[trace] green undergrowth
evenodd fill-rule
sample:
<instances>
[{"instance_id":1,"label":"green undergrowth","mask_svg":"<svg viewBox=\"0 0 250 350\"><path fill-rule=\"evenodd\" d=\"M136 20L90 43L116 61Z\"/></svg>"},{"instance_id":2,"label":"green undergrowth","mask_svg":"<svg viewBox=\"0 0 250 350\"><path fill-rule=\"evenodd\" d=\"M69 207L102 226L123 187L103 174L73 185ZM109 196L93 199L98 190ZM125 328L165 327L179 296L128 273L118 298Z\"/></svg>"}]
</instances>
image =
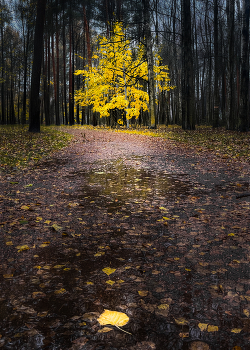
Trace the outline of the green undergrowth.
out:
<instances>
[{"instance_id":1,"label":"green undergrowth","mask_svg":"<svg viewBox=\"0 0 250 350\"><path fill-rule=\"evenodd\" d=\"M196 153L207 151L211 152L218 157L230 160L241 160L250 162L250 133L242 133L235 131L229 131L222 128L214 129L208 126L199 126L193 131L185 131L179 126L175 125L171 125L167 127L161 126L156 129L140 128L125 129L121 128L115 129L100 127L86 126L80 127L83 128L101 130L108 130L116 132L145 135L155 137L162 137L175 142L181 143L183 147L187 147L193 149Z\"/></svg>"},{"instance_id":2,"label":"green undergrowth","mask_svg":"<svg viewBox=\"0 0 250 350\"><path fill-rule=\"evenodd\" d=\"M72 137L70 134L58 130L54 127L41 127L41 133L32 133L28 132L28 126L12 125L4 126L0 126L0 167L1 171L8 171L14 169L22 169L33 163L34 163L60 149L67 146Z\"/></svg>"}]
</instances>

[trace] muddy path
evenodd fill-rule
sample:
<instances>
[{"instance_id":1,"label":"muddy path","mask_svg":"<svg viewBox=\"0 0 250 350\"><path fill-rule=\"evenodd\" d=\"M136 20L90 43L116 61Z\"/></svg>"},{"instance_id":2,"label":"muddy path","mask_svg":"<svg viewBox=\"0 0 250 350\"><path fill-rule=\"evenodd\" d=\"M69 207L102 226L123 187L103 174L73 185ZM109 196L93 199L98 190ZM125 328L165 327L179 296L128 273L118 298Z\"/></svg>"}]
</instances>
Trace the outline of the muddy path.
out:
<instances>
[{"instance_id":1,"label":"muddy path","mask_svg":"<svg viewBox=\"0 0 250 350\"><path fill-rule=\"evenodd\" d=\"M21 173L13 173L0 177L0 247L1 251L0 278L0 347L4 349L94 350L109 349L139 350L220 349L250 350L250 212L249 165L231 162L227 159L218 159L211 154L199 152L160 138L103 131L73 129L74 139L70 146ZM130 335L110 325L107 330L96 320L105 309L122 312L129 316L129 322L123 327Z\"/></svg>"}]
</instances>

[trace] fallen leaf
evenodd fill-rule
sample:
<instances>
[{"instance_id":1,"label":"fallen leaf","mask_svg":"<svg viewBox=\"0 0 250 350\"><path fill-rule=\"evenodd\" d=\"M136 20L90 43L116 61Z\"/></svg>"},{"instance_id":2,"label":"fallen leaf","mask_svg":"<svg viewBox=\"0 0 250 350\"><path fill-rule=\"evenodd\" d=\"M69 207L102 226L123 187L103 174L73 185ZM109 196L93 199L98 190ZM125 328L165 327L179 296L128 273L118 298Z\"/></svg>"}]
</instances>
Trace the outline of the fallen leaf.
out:
<instances>
[{"instance_id":1,"label":"fallen leaf","mask_svg":"<svg viewBox=\"0 0 250 350\"><path fill-rule=\"evenodd\" d=\"M233 333L239 333L243 330L241 329L235 328L230 331Z\"/></svg>"},{"instance_id":2,"label":"fallen leaf","mask_svg":"<svg viewBox=\"0 0 250 350\"><path fill-rule=\"evenodd\" d=\"M218 326L210 325L208 325L207 331L210 332L214 332L218 331Z\"/></svg>"},{"instance_id":3,"label":"fallen leaf","mask_svg":"<svg viewBox=\"0 0 250 350\"><path fill-rule=\"evenodd\" d=\"M24 205L20 207L22 208L20 209L25 210L29 210L29 206Z\"/></svg>"},{"instance_id":4,"label":"fallen leaf","mask_svg":"<svg viewBox=\"0 0 250 350\"><path fill-rule=\"evenodd\" d=\"M109 327L105 327L103 328L99 330L98 329L98 333L105 333L113 330L113 329Z\"/></svg>"},{"instance_id":5,"label":"fallen leaf","mask_svg":"<svg viewBox=\"0 0 250 350\"><path fill-rule=\"evenodd\" d=\"M138 291L138 294L141 296L147 296L148 295L148 291Z\"/></svg>"},{"instance_id":6,"label":"fallen leaf","mask_svg":"<svg viewBox=\"0 0 250 350\"><path fill-rule=\"evenodd\" d=\"M243 312L245 315L245 316L249 317L250 313L248 309L244 309Z\"/></svg>"},{"instance_id":7,"label":"fallen leaf","mask_svg":"<svg viewBox=\"0 0 250 350\"><path fill-rule=\"evenodd\" d=\"M116 270L117 269L113 269L108 267L101 270L106 274L109 275L115 272Z\"/></svg>"},{"instance_id":8,"label":"fallen leaf","mask_svg":"<svg viewBox=\"0 0 250 350\"><path fill-rule=\"evenodd\" d=\"M57 230L57 232L62 230L64 228L56 224L54 224L51 226L56 232Z\"/></svg>"},{"instance_id":9,"label":"fallen leaf","mask_svg":"<svg viewBox=\"0 0 250 350\"><path fill-rule=\"evenodd\" d=\"M101 326L102 325L113 325L117 327L119 327L123 326L127 324L129 320L129 317L124 313L113 311L112 311L105 309L105 311L101 314L99 318L97 319Z\"/></svg>"},{"instance_id":10,"label":"fallen leaf","mask_svg":"<svg viewBox=\"0 0 250 350\"><path fill-rule=\"evenodd\" d=\"M208 324L203 323L199 323L198 326L199 327L201 331L205 331L207 329L208 325Z\"/></svg>"},{"instance_id":11,"label":"fallen leaf","mask_svg":"<svg viewBox=\"0 0 250 350\"><path fill-rule=\"evenodd\" d=\"M3 277L9 279L7 278L12 278L13 276L13 274L4 274Z\"/></svg>"},{"instance_id":12,"label":"fallen leaf","mask_svg":"<svg viewBox=\"0 0 250 350\"><path fill-rule=\"evenodd\" d=\"M53 293L60 295L58 294L63 294L67 291L63 288L59 289L61 290L57 290Z\"/></svg>"},{"instance_id":13,"label":"fallen leaf","mask_svg":"<svg viewBox=\"0 0 250 350\"><path fill-rule=\"evenodd\" d=\"M188 325L189 322L187 322L189 321L183 318L178 318L176 319L175 320L176 324L181 325Z\"/></svg>"},{"instance_id":14,"label":"fallen leaf","mask_svg":"<svg viewBox=\"0 0 250 350\"><path fill-rule=\"evenodd\" d=\"M114 283L115 285L115 281L109 280L107 281L106 282L106 283L112 286Z\"/></svg>"},{"instance_id":15,"label":"fallen leaf","mask_svg":"<svg viewBox=\"0 0 250 350\"><path fill-rule=\"evenodd\" d=\"M20 246L16 246L16 249L18 249L18 252L23 252L21 251L29 250L30 249L28 245L24 245Z\"/></svg>"}]
</instances>

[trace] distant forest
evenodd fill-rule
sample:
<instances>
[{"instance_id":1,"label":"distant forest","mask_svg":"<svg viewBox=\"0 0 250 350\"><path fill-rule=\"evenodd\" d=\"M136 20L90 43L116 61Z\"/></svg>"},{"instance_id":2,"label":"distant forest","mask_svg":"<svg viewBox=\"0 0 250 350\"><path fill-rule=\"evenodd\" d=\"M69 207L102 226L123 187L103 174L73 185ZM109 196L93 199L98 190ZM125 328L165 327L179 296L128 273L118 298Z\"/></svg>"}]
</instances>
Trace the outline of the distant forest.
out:
<instances>
[{"instance_id":1,"label":"distant forest","mask_svg":"<svg viewBox=\"0 0 250 350\"><path fill-rule=\"evenodd\" d=\"M176 124L187 130L194 130L197 125L209 125L215 127L224 127L229 130L248 131L250 122L249 113L249 22L250 0L67 0L0 0L0 124L30 124L30 131L40 131L40 124L49 125L53 124L60 125L89 124L116 127L120 125L118 121L124 113L123 107L111 109L108 116L102 117L91 101L88 105L81 104L76 97L77 91L88 89L86 77L74 73L80 70L90 71L98 66L98 57L93 58L94 53L99 49L100 38L106 38L108 42L113 37L115 24L122 23L130 48L134 62L138 59L135 47L142 47L142 58L147 64L146 76L137 76L141 91L148 93L147 108L141 108L127 122L127 126L142 126L154 128L158 125ZM168 74L172 88L164 89L157 83L155 54L159 54L161 65L169 67ZM125 93L128 73L124 68ZM111 93L104 90L105 98Z\"/></svg>"}]
</instances>

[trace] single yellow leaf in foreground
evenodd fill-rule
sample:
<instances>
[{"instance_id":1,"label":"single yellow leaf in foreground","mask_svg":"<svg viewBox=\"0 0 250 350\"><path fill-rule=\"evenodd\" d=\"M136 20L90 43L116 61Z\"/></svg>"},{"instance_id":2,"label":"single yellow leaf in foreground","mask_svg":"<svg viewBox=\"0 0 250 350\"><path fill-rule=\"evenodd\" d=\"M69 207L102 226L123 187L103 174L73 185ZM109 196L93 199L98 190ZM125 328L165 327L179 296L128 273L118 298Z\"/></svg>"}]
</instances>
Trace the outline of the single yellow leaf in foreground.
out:
<instances>
[{"instance_id":1,"label":"single yellow leaf in foreground","mask_svg":"<svg viewBox=\"0 0 250 350\"><path fill-rule=\"evenodd\" d=\"M235 333L239 333L243 330L241 329L235 328L231 330L231 332Z\"/></svg>"},{"instance_id":2,"label":"single yellow leaf in foreground","mask_svg":"<svg viewBox=\"0 0 250 350\"><path fill-rule=\"evenodd\" d=\"M210 332L214 332L218 331L218 326L208 325L207 331Z\"/></svg>"},{"instance_id":3,"label":"single yellow leaf in foreground","mask_svg":"<svg viewBox=\"0 0 250 350\"><path fill-rule=\"evenodd\" d=\"M116 269L114 269L107 267L109 268L105 268L101 270L106 274L109 275L115 272Z\"/></svg>"},{"instance_id":4,"label":"single yellow leaf in foreground","mask_svg":"<svg viewBox=\"0 0 250 350\"><path fill-rule=\"evenodd\" d=\"M127 324L129 320L129 317L124 313L113 311L107 310L107 309L100 315L101 316L97 319L101 326L102 325L110 325L119 326L117 327L123 326Z\"/></svg>"}]
</instances>

